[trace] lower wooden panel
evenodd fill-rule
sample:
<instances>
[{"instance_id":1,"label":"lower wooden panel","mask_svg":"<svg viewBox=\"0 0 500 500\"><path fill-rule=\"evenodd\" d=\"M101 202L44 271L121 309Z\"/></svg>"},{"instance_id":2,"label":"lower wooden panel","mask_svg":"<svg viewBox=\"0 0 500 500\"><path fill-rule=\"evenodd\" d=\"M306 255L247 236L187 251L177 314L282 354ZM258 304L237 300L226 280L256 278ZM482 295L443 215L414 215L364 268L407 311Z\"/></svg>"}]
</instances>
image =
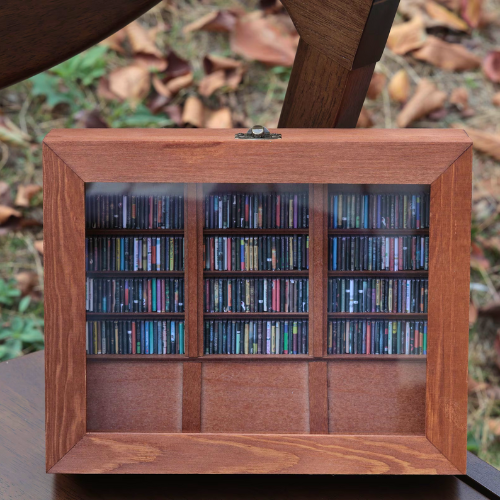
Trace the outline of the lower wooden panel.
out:
<instances>
[{"instance_id":1,"label":"lower wooden panel","mask_svg":"<svg viewBox=\"0 0 500 500\"><path fill-rule=\"evenodd\" d=\"M126 361L102 362L98 360L87 362L87 431L152 432L182 432L182 399L183 369L182 362L157 363L145 361Z\"/></svg>"},{"instance_id":2,"label":"lower wooden panel","mask_svg":"<svg viewBox=\"0 0 500 500\"><path fill-rule=\"evenodd\" d=\"M400 362L396 360L368 360L361 362L357 361L337 360L328 364L329 432L341 434L382 434L425 435L425 412L426 366L425 362L413 363Z\"/></svg>"},{"instance_id":3,"label":"lower wooden panel","mask_svg":"<svg viewBox=\"0 0 500 500\"><path fill-rule=\"evenodd\" d=\"M264 433L309 433L308 362L275 362L257 361L253 363L222 362L202 364L201 430L206 433L221 432Z\"/></svg>"},{"instance_id":4,"label":"lower wooden panel","mask_svg":"<svg viewBox=\"0 0 500 500\"><path fill-rule=\"evenodd\" d=\"M393 436L274 435L256 434L249 435L195 434L145 434L89 433L51 469L51 473L133 473L184 474L205 473L236 474L241 473L270 474L454 474L458 472L425 437Z\"/></svg>"}]
</instances>

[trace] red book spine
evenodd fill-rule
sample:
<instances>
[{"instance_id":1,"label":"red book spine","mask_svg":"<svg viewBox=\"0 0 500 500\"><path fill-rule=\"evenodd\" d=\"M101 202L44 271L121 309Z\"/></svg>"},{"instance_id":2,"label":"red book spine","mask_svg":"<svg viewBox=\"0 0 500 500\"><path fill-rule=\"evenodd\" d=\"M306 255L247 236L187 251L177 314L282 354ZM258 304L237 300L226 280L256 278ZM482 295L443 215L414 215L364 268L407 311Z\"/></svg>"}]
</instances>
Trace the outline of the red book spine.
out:
<instances>
[{"instance_id":1,"label":"red book spine","mask_svg":"<svg viewBox=\"0 0 500 500\"><path fill-rule=\"evenodd\" d=\"M136 323L134 320L132 323L132 354L136 354Z\"/></svg>"},{"instance_id":2,"label":"red book spine","mask_svg":"<svg viewBox=\"0 0 500 500\"><path fill-rule=\"evenodd\" d=\"M280 312L281 303L280 296L281 298L280 289L280 279L276 279L277 287L277 292L276 307L276 311Z\"/></svg>"},{"instance_id":3,"label":"red book spine","mask_svg":"<svg viewBox=\"0 0 500 500\"><path fill-rule=\"evenodd\" d=\"M394 238L390 237L392 238L389 239L390 243L389 257L390 261L390 271L394 271Z\"/></svg>"},{"instance_id":4,"label":"red book spine","mask_svg":"<svg viewBox=\"0 0 500 500\"><path fill-rule=\"evenodd\" d=\"M162 197L160 196L158 197L157 206L157 226L158 228L162 227Z\"/></svg>"},{"instance_id":5,"label":"red book spine","mask_svg":"<svg viewBox=\"0 0 500 500\"><path fill-rule=\"evenodd\" d=\"M366 354L370 354L371 352L371 323L368 319L366 322L367 323L366 330Z\"/></svg>"}]
</instances>

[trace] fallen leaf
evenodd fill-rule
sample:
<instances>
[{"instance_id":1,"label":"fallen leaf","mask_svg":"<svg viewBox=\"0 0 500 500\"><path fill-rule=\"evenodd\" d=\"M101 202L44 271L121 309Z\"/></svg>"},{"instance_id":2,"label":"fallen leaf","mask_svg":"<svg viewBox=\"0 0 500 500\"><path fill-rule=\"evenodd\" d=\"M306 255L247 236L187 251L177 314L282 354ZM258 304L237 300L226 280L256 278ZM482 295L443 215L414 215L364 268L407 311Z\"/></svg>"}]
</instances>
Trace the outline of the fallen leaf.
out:
<instances>
[{"instance_id":1,"label":"fallen leaf","mask_svg":"<svg viewBox=\"0 0 500 500\"><path fill-rule=\"evenodd\" d=\"M237 69L242 67L242 62L230 58L213 55L209 54L204 57L203 61L203 65L205 73L209 74L219 70L226 70Z\"/></svg>"},{"instance_id":2,"label":"fallen leaf","mask_svg":"<svg viewBox=\"0 0 500 500\"><path fill-rule=\"evenodd\" d=\"M471 394L475 392L482 391L488 388L489 386L490 385L484 382L478 382L475 380L470 376L469 375L468 382L468 393Z\"/></svg>"},{"instance_id":3,"label":"fallen leaf","mask_svg":"<svg viewBox=\"0 0 500 500\"><path fill-rule=\"evenodd\" d=\"M427 14L441 26L447 27L455 30L464 31L468 31L469 27L467 23L462 19L452 12L443 6L433 1L427 1L425 7Z\"/></svg>"},{"instance_id":4,"label":"fallen leaf","mask_svg":"<svg viewBox=\"0 0 500 500\"><path fill-rule=\"evenodd\" d=\"M3 205L0 205L0 225L2 225L6 223L11 217L20 218L21 218L22 214L17 210L11 207Z\"/></svg>"},{"instance_id":5,"label":"fallen leaf","mask_svg":"<svg viewBox=\"0 0 500 500\"><path fill-rule=\"evenodd\" d=\"M185 34L195 31L201 30L205 31L222 32L230 32L234 29L237 19L237 15L235 12L228 10L219 10L207 14L195 21L185 26L182 31Z\"/></svg>"},{"instance_id":6,"label":"fallen leaf","mask_svg":"<svg viewBox=\"0 0 500 500\"><path fill-rule=\"evenodd\" d=\"M491 266L489 261L486 257L481 247L474 242L471 242L471 252L470 259L471 267L481 270L488 270Z\"/></svg>"},{"instance_id":7,"label":"fallen leaf","mask_svg":"<svg viewBox=\"0 0 500 500\"><path fill-rule=\"evenodd\" d=\"M109 100L114 100L118 99L118 96L113 93L110 89L109 86L109 82L108 78L104 77L101 77L98 84L97 91L98 96L101 98Z\"/></svg>"},{"instance_id":8,"label":"fallen leaf","mask_svg":"<svg viewBox=\"0 0 500 500\"><path fill-rule=\"evenodd\" d=\"M488 421L488 425L490 432L494 434L496 436L500 436L500 418L498 418L492 419L491 417Z\"/></svg>"},{"instance_id":9,"label":"fallen leaf","mask_svg":"<svg viewBox=\"0 0 500 500\"><path fill-rule=\"evenodd\" d=\"M483 15L483 0L462 0L461 5L461 16L467 23L471 28L478 28L481 22Z\"/></svg>"},{"instance_id":10,"label":"fallen leaf","mask_svg":"<svg viewBox=\"0 0 500 500\"><path fill-rule=\"evenodd\" d=\"M431 120L438 122L444 119L449 113L447 109L443 107L429 113L427 116L428 119Z\"/></svg>"},{"instance_id":11,"label":"fallen leaf","mask_svg":"<svg viewBox=\"0 0 500 500\"><path fill-rule=\"evenodd\" d=\"M129 40L133 53L136 54L142 53L162 58L163 54L156 45L146 30L142 27L138 21L134 21L124 28Z\"/></svg>"},{"instance_id":12,"label":"fallen leaf","mask_svg":"<svg viewBox=\"0 0 500 500\"><path fill-rule=\"evenodd\" d=\"M500 50L499 50L489 52L483 61L482 67L484 72L488 78L492 81L496 83L500 83Z\"/></svg>"},{"instance_id":13,"label":"fallen leaf","mask_svg":"<svg viewBox=\"0 0 500 500\"><path fill-rule=\"evenodd\" d=\"M498 92L493 96L492 101L492 103L496 106L500 106L500 92Z\"/></svg>"},{"instance_id":14,"label":"fallen leaf","mask_svg":"<svg viewBox=\"0 0 500 500\"><path fill-rule=\"evenodd\" d=\"M226 78L224 70L219 70L207 75L200 81L198 89L200 95L207 97L209 96L218 89L223 87L226 83Z\"/></svg>"},{"instance_id":15,"label":"fallen leaf","mask_svg":"<svg viewBox=\"0 0 500 500\"><path fill-rule=\"evenodd\" d=\"M39 284L38 275L33 271L24 271L16 274L15 278L17 282L17 286L21 292L21 294L23 297L28 295L32 293L34 289Z\"/></svg>"},{"instance_id":16,"label":"fallen leaf","mask_svg":"<svg viewBox=\"0 0 500 500\"><path fill-rule=\"evenodd\" d=\"M231 111L227 106L215 111L207 110L205 114L205 121L204 126L207 128L231 128L232 126Z\"/></svg>"},{"instance_id":17,"label":"fallen leaf","mask_svg":"<svg viewBox=\"0 0 500 500\"><path fill-rule=\"evenodd\" d=\"M418 15L408 22L407 22L392 26L387 42L387 45L395 54L402 55L419 48L425 43L426 37L424 22L422 16Z\"/></svg>"},{"instance_id":18,"label":"fallen leaf","mask_svg":"<svg viewBox=\"0 0 500 500\"><path fill-rule=\"evenodd\" d=\"M500 134L496 133L487 132L462 125L463 124L452 124L452 127L457 128L464 129L473 142L473 147L478 150L489 155L498 160L500 160Z\"/></svg>"},{"instance_id":19,"label":"fallen leaf","mask_svg":"<svg viewBox=\"0 0 500 500\"><path fill-rule=\"evenodd\" d=\"M461 45L448 43L436 37L428 35L424 45L419 49L411 53L416 59L427 62L437 67L450 71L462 71L475 69L480 66L481 60Z\"/></svg>"},{"instance_id":20,"label":"fallen leaf","mask_svg":"<svg viewBox=\"0 0 500 500\"><path fill-rule=\"evenodd\" d=\"M166 70L168 64L166 59L162 57L161 58L150 54L143 53L139 53L134 56L134 63L147 69L151 72L153 70L159 72Z\"/></svg>"},{"instance_id":21,"label":"fallen leaf","mask_svg":"<svg viewBox=\"0 0 500 500\"><path fill-rule=\"evenodd\" d=\"M388 89L389 95L391 99L397 102L404 103L408 100L410 92L410 80L408 74L404 69L400 69L400 70L396 72L389 82Z\"/></svg>"},{"instance_id":22,"label":"fallen leaf","mask_svg":"<svg viewBox=\"0 0 500 500\"><path fill-rule=\"evenodd\" d=\"M374 124L373 122L371 113L364 107L362 107L357 123L356 128L369 128L373 126Z\"/></svg>"},{"instance_id":23,"label":"fallen leaf","mask_svg":"<svg viewBox=\"0 0 500 500\"><path fill-rule=\"evenodd\" d=\"M14 204L21 207L29 207L31 199L38 193L42 190L41 186L34 184L27 185L19 185L18 188L17 193Z\"/></svg>"},{"instance_id":24,"label":"fallen leaf","mask_svg":"<svg viewBox=\"0 0 500 500\"><path fill-rule=\"evenodd\" d=\"M476 306L471 302L470 301L469 308L469 325L471 326L475 324L477 320L478 315L478 311Z\"/></svg>"},{"instance_id":25,"label":"fallen leaf","mask_svg":"<svg viewBox=\"0 0 500 500\"><path fill-rule=\"evenodd\" d=\"M122 45L126 37L126 29L121 29L107 38L103 40L98 44L106 46L115 51L120 53L124 53L125 51Z\"/></svg>"},{"instance_id":26,"label":"fallen leaf","mask_svg":"<svg viewBox=\"0 0 500 500\"><path fill-rule=\"evenodd\" d=\"M182 126L182 110L180 105L178 104L172 104L168 106L166 106L165 111L170 118L171 118L178 127Z\"/></svg>"},{"instance_id":27,"label":"fallen leaf","mask_svg":"<svg viewBox=\"0 0 500 500\"><path fill-rule=\"evenodd\" d=\"M28 147L32 137L25 133L6 116L0 115L0 142L3 142L9 145L23 147Z\"/></svg>"},{"instance_id":28,"label":"fallen leaf","mask_svg":"<svg viewBox=\"0 0 500 500\"><path fill-rule=\"evenodd\" d=\"M250 60L256 60L272 66L284 66L289 67L293 65L298 41L298 36L293 36L286 32L281 24L273 22L272 16L267 17L263 17L262 12L254 12L238 19L234 29L230 36L231 50L235 53L244 57Z\"/></svg>"},{"instance_id":29,"label":"fallen leaf","mask_svg":"<svg viewBox=\"0 0 500 500\"><path fill-rule=\"evenodd\" d=\"M102 117L98 109L94 109L93 111L83 110L75 114L74 116L78 123L87 128L108 128L108 125Z\"/></svg>"},{"instance_id":30,"label":"fallen leaf","mask_svg":"<svg viewBox=\"0 0 500 500\"><path fill-rule=\"evenodd\" d=\"M34 247L39 253L43 255L44 251L43 240L36 240L34 243Z\"/></svg>"},{"instance_id":31,"label":"fallen leaf","mask_svg":"<svg viewBox=\"0 0 500 500\"><path fill-rule=\"evenodd\" d=\"M182 117L182 121L185 125L189 125L200 128L203 127L204 121L204 106L200 99L194 96L189 96L185 102Z\"/></svg>"},{"instance_id":32,"label":"fallen leaf","mask_svg":"<svg viewBox=\"0 0 500 500\"><path fill-rule=\"evenodd\" d=\"M193 75L190 71L188 74L174 78L165 83L156 76L154 76L152 81L155 89L160 95L170 98L177 94L181 90L190 86L193 82Z\"/></svg>"},{"instance_id":33,"label":"fallen leaf","mask_svg":"<svg viewBox=\"0 0 500 500\"><path fill-rule=\"evenodd\" d=\"M170 98L159 94L155 94L149 101L147 105L149 110L154 114L156 115L157 114L164 109L166 105L170 102Z\"/></svg>"},{"instance_id":34,"label":"fallen leaf","mask_svg":"<svg viewBox=\"0 0 500 500\"><path fill-rule=\"evenodd\" d=\"M127 100L131 103L132 107L145 98L149 91L150 87L150 76L148 70L140 66L135 65L132 65L117 69L110 73L109 78L109 88L111 92L117 95L121 99Z\"/></svg>"},{"instance_id":35,"label":"fallen leaf","mask_svg":"<svg viewBox=\"0 0 500 500\"><path fill-rule=\"evenodd\" d=\"M405 128L411 123L425 116L431 112L442 107L446 100L447 96L445 92L438 90L436 86L430 81L426 79L421 79L413 95L400 112L397 117L397 123L400 128Z\"/></svg>"},{"instance_id":36,"label":"fallen leaf","mask_svg":"<svg viewBox=\"0 0 500 500\"><path fill-rule=\"evenodd\" d=\"M371 79L367 93L367 98L374 100L379 96L383 89L385 85L387 80L386 76L382 73L374 72Z\"/></svg>"},{"instance_id":37,"label":"fallen leaf","mask_svg":"<svg viewBox=\"0 0 500 500\"><path fill-rule=\"evenodd\" d=\"M170 51L167 57L167 61L168 65L166 71L160 74L159 76L164 83L172 79L187 75L187 74L191 73L191 66L188 61L185 60L178 56L174 51Z\"/></svg>"},{"instance_id":38,"label":"fallen leaf","mask_svg":"<svg viewBox=\"0 0 500 500\"><path fill-rule=\"evenodd\" d=\"M468 108L468 100L469 98L467 89L464 87L459 87L452 90L450 98L450 103L455 105L460 110Z\"/></svg>"}]
</instances>

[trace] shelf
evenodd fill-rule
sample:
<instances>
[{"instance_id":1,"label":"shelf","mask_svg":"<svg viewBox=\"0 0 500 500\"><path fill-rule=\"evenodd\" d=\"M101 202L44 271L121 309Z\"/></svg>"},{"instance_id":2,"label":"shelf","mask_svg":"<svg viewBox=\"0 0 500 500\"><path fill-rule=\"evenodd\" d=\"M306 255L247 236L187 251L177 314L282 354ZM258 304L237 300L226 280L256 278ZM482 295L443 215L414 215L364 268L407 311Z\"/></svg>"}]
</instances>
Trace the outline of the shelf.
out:
<instances>
[{"instance_id":1,"label":"shelf","mask_svg":"<svg viewBox=\"0 0 500 500\"><path fill-rule=\"evenodd\" d=\"M176 236L174 235L180 236L184 235L185 229L94 229L90 228L86 230L86 236L143 236L141 235L150 236L163 236L167 235Z\"/></svg>"},{"instance_id":2,"label":"shelf","mask_svg":"<svg viewBox=\"0 0 500 500\"><path fill-rule=\"evenodd\" d=\"M264 360L275 361L279 360L288 361L297 361L312 360L313 358L307 354L237 354L206 354L197 359L200 361L247 361Z\"/></svg>"},{"instance_id":3,"label":"shelf","mask_svg":"<svg viewBox=\"0 0 500 500\"><path fill-rule=\"evenodd\" d=\"M331 235L347 236L352 235L363 236L367 235L382 236L429 236L429 228L421 229L351 229L334 229L328 228L328 234Z\"/></svg>"},{"instance_id":4,"label":"shelf","mask_svg":"<svg viewBox=\"0 0 500 500\"><path fill-rule=\"evenodd\" d=\"M415 355L393 354L381 354L338 354L334 355L326 355L324 358L328 360L354 360L358 361L363 360L369 360L392 361L396 360L401 361L426 361L427 355Z\"/></svg>"},{"instance_id":5,"label":"shelf","mask_svg":"<svg viewBox=\"0 0 500 500\"><path fill-rule=\"evenodd\" d=\"M184 319L185 313L158 313L154 312L148 313L131 312L127 313L101 313L87 312L86 317L87 321L112 320L156 320L175 319L180 320Z\"/></svg>"},{"instance_id":6,"label":"shelf","mask_svg":"<svg viewBox=\"0 0 500 500\"><path fill-rule=\"evenodd\" d=\"M142 361L146 360L157 361L170 361L174 360L179 361L184 361L187 355L183 354L100 354L102 355L96 354L92 355L86 354L87 360L98 360L102 361L109 360L117 361L130 360Z\"/></svg>"},{"instance_id":7,"label":"shelf","mask_svg":"<svg viewBox=\"0 0 500 500\"><path fill-rule=\"evenodd\" d=\"M374 313L376 312L366 313L343 313L338 312L334 313L328 313L328 319L352 319L354 320L367 318L365 319L380 320L378 319L387 320L397 319L402 320L418 320L422 321L427 320L427 313L386 313L382 312Z\"/></svg>"},{"instance_id":8,"label":"shelf","mask_svg":"<svg viewBox=\"0 0 500 500\"><path fill-rule=\"evenodd\" d=\"M266 235L292 235L296 234L298 235L309 234L309 228L303 229L244 229L233 228L229 229L204 229L203 232L204 236L217 235L221 235L227 236L231 235L236 236L247 236L251 235L255 236Z\"/></svg>"},{"instance_id":9,"label":"shelf","mask_svg":"<svg viewBox=\"0 0 500 500\"><path fill-rule=\"evenodd\" d=\"M253 277L257 278L274 277L276 278L281 277L285 278L288 277L309 277L309 270L294 270L292 271L204 271L204 278L221 277L227 278L236 277Z\"/></svg>"},{"instance_id":10,"label":"shelf","mask_svg":"<svg viewBox=\"0 0 500 500\"><path fill-rule=\"evenodd\" d=\"M167 278L184 277L184 271L87 271L86 276L90 278L105 278L109 277L112 278L144 278L148 277L157 278Z\"/></svg>"},{"instance_id":11,"label":"shelf","mask_svg":"<svg viewBox=\"0 0 500 500\"><path fill-rule=\"evenodd\" d=\"M231 320L246 319L250 320L254 319L271 320L283 320L281 319L295 320L308 319L310 313L285 313L275 312L271 313L261 312L253 313L249 312L247 313L204 313L204 319L208 320L213 319L222 319Z\"/></svg>"},{"instance_id":12,"label":"shelf","mask_svg":"<svg viewBox=\"0 0 500 500\"><path fill-rule=\"evenodd\" d=\"M358 278L359 277L371 277L375 278L394 277L398 277L402 279L406 277L415 278L428 278L428 270L411 270L391 271L382 270L378 271L328 271L328 277L341 277L345 278L352 277Z\"/></svg>"}]
</instances>

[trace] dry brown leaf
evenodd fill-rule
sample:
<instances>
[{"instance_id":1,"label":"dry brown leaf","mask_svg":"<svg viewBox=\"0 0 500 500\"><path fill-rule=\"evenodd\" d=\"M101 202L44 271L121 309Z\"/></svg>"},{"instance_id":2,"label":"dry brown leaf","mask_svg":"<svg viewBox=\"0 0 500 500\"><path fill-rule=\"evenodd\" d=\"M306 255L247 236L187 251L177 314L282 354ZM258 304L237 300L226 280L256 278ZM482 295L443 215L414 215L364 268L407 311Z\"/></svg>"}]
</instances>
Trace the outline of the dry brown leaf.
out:
<instances>
[{"instance_id":1,"label":"dry brown leaf","mask_svg":"<svg viewBox=\"0 0 500 500\"><path fill-rule=\"evenodd\" d=\"M389 82L388 89L389 95L391 99L397 102L404 103L408 100L410 92L410 80L408 74L404 69L400 69L400 70L396 72Z\"/></svg>"},{"instance_id":2,"label":"dry brown leaf","mask_svg":"<svg viewBox=\"0 0 500 500\"><path fill-rule=\"evenodd\" d=\"M408 126L411 123L425 116L433 111L442 107L446 100L447 96L445 92L439 91L433 83L426 79L422 79L417 86L414 94L397 116L397 123L399 127L404 128Z\"/></svg>"},{"instance_id":3,"label":"dry brown leaf","mask_svg":"<svg viewBox=\"0 0 500 500\"><path fill-rule=\"evenodd\" d=\"M181 90L190 86L193 82L193 73L188 73L188 74L174 78L165 83L156 76L157 75L153 76L152 82L155 89L159 94L165 97L170 98L177 94Z\"/></svg>"},{"instance_id":4,"label":"dry brown leaf","mask_svg":"<svg viewBox=\"0 0 500 500\"><path fill-rule=\"evenodd\" d=\"M189 125L200 128L203 127L204 121L204 106L200 99L194 96L189 96L185 102L182 117L182 121L185 125Z\"/></svg>"},{"instance_id":5,"label":"dry brown leaf","mask_svg":"<svg viewBox=\"0 0 500 500\"><path fill-rule=\"evenodd\" d=\"M470 326L474 325L477 320L478 315L478 311L476 306L471 302L470 301L469 308L469 324Z\"/></svg>"},{"instance_id":6,"label":"dry brown leaf","mask_svg":"<svg viewBox=\"0 0 500 500\"><path fill-rule=\"evenodd\" d=\"M403 55L411 51L422 47L426 39L425 27L423 18L419 14L408 22L393 26L391 29L387 42L387 46L395 53L399 55Z\"/></svg>"},{"instance_id":7,"label":"dry brown leaf","mask_svg":"<svg viewBox=\"0 0 500 500\"><path fill-rule=\"evenodd\" d=\"M204 57L203 61L203 65L205 73L209 74L219 70L226 70L237 69L242 67L242 62L229 58L209 54Z\"/></svg>"},{"instance_id":8,"label":"dry brown leaf","mask_svg":"<svg viewBox=\"0 0 500 500\"><path fill-rule=\"evenodd\" d=\"M98 84L97 91L98 96L101 98L109 100L114 100L118 99L118 96L113 93L110 89L109 86L109 82L108 78L104 77L101 77Z\"/></svg>"},{"instance_id":9,"label":"dry brown leaf","mask_svg":"<svg viewBox=\"0 0 500 500\"><path fill-rule=\"evenodd\" d=\"M200 81L198 89L200 95L207 97L209 96L218 89L223 87L226 83L226 78L224 70L217 70L207 75Z\"/></svg>"},{"instance_id":10,"label":"dry brown leaf","mask_svg":"<svg viewBox=\"0 0 500 500\"><path fill-rule=\"evenodd\" d=\"M16 274L15 278L17 282L17 286L21 292L21 294L23 297L32 293L34 288L38 285L39 282L37 273L33 271L24 271Z\"/></svg>"},{"instance_id":11,"label":"dry brown leaf","mask_svg":"<svg viewBox=\"0 0 500 500\"><path fill-rule=\"evenodd\" d=\"M43 255L44 251L43 242L43 240L36 240L34 243L34 247L39 253Z\"/></svg>"},{"instance_id":12,"label":"dry brown leaf","mask_svg":"<svg viewBox=\"0 0 500 500\"><path fill-rule=\"evenodd\" d=\"M222 10L209 13L197 20L185 26L182 31L185 34L195 31L202 30L206 31L225 32L230 32L234 29L237 18L237 13L229 10Z\"/></svg>"},{"instance_id":13,"label":"dry brown leaf","mask_svg":"<svg viewBox=\"0 0 500 500\"><path fill-rule=\"evenodd\" d=\"M385 85L387 80L386 76L382 73L378 72L374 72L371 79L367 93L367 98L374 100L379 96L383 89Z\"/></svg>"},{"instance_id":14,"label":"dry brown leaf","mask_svg":"<svg viewBox=\"0 0 500 500\"><path fill-rule=\"evenodd\" d=\"M468 101L469 97L467 89L464 87L458 87L453 90L450 97L450 103L456 105L458 109L463 110L468 109Z\"/></svg>"},{"instance_id":15,"label":"dry brown leaf","mask_svg":"<svg viewBox=\"0 0 500 500\"><path fill-rule=\"evenodd\" d=\"M500 92L498 92L493 96L492 101L492 103L496 106L500 106Z\"/></svg>"},{"instance_id":16,"label":"dry brown leaf","mask_svg":"<svg viewBox=\"0 0 500 500\"><path fill-rule=\"evenodd\" d=\"M11 217L21 218L22 214L17 210L11 207L3 205L0 205L0 225L2 225L6 223Z\"/></svg>"},{"instance_id":17,"label":"dry brown leaf","mask_svg":"<svg viewBox=\"0 0 500 500\"><path fill-rule=\"evenodd\" d=\"M149 54L143 53L139 53L134 56L134 63L145 68L149 70L153 70L161 72L161 71L165 71L168 65L166 58L160 58L156 56Z\"/></svg>"},{"instance_id":18,"label":"dry brown leaf","mask_svg":"<svg viewBox=\"0 0 500 500\"><path fill-rule=\"evenodd\" d=\"M109 127L105 120L102 117L98 109L95 109L91 111L86 110L82 110L75 114L74 116L78 123L87 128L107 128Z\"/></svg>"},{"instance_id":19,"label":"dry brown leaf","mask_svg":"<svg viewBox=\"0 0 500 500\"><path fill-rule=\"evenodd\" d=\"M103 40L98 44L106 46L115 51L120 53L124 53L125 51L122 45L126 37L126 32L125 28L124 28L111 35L111 36Z\"/></svg>"},{"instance_id":20,"label":"dry brown leaf","mask_svg":"<svg viewBox=\"0 0 500 500\"><path fill-rule=\"evenodd\" d=\"M180 77L191 73L191 66L188 61L185 60L178 56L174 51L170 51L167 57L168 66L166 71L159 75L164 83L172 79Z\"/></svg>"},{"instance_id":21,"label":"dry brown leaf","mask_svg":"<svg viewBox=\"0 0 500 500\"><path fill-rule=\"evenodd\" d=\"M183 125L182 118L182 110L180 105L178 104L172 104L170 105L165 107L165 111L168 116L173 120L176 125L180 127Z\"/></svg>"},{"instance_id":22,"label":"dry brown leaf","mask_svg":"<svg viewBox=\"0 0 500 500\"><path fill-rule=\"evenodd\" d=\"M479 27L483 18L483 0L462 0L461 5L461 16L467 23L471 28L475 28Z\"/></svg>"},{"instance_id":23,"label":"dry brown leaf","mask_svg":"<svg viewBox=\"0 0 500 500\"><path fill-rule=\"evenodd\" d=\"M426 40L423 46L412 54L416 59L427 62L437 67L450 71L462 71L475 69L479 67L481 63L480 58L473 54L460 44L452 44L444 41L436 37L429 35Z\"/></svg>"},{"instance_id":24,"label":"dry brown leaf","mask_svg":"<svg viewBox=\"0 0 500 500\"><path fill-rule=\"evenodd\" d=\"M207 128L232 128L232 123L231 112L229 108L224 107L216 111L206 110L205 115L205 121L204 126Z\"/></svg>"},{"instance_id":25,"label":"dry brown leaf","mask_svg":"<svg viewBox=\"0 0 500 500\"><path fill-rule=\"evenodd\" d=\"M498 160L500 160L500 134L496 133L487 132L462 125L464 124L452 124L452 127L457 128L464 129L473 142L473 147L478 150L489 155Z\"/></svg>"},{"instance_id":26,"label":"dry brown leaf","mask_svg":"<svg viewBox=\"0 0 500 500\"><path fill-rule=\"evenodd\" d=\"M494 434L496 436L500 436L500 418L491 419L491 417L488 421L488 425L490 432Z\"/></svg>"},{"instance_id":27,"label":"dry brown leaf","mask_svg":"<svg viewBox=\"0 0 500 500\"><path fill-rule=\"evenodd\" d=\"M369 128L373 126L374 124L373 122L371 113L364 107L362 107L357 123L356 128Z\"/></svg>"},{"instance_id":28,"label":"dry brown leaf","mask_svg":"<svg viewBox=\"0 0 500 500\"><path fill-rule=\"evenodd\" d=\"M162 58L162 54L158 47L155 44L153 40L145 29L140 25L138 21L134 21L124 28L128 37L132 50L134 54L142 53Z\"/></svg>"},{"instance_id":29,"label":"dry brown leaf","mask_svg":"<svg viewBox=\"0 0 500 500\"><path fill-rule=\"evenodd\" d=\"M22 207L29 207L31 199L38 193L42 190L41 186L34 184L27 185L19 185L17 192L14 205Z\"/></svg>"},{"instance_id":30,"label":"dry brown leaf","mask_svg":"<svg viewBox=\"0 0 500 500\"><path fill-rule=\"evenodd\" d=\"M433 20L437 21L440 26L444 26L453 29L461 31L468 31L469 27L465 21L449 10L443 6L431 0L431 1L426 2L425 8L427 13Z\"/></svg>"},{"instance_id":31,"label":"dry brown leaf","mask_svg":"<svg viewBox=\"0 0 500 500\"><path fill-rule=\"evenodd\" d=\"M263 17L262 12L255 12L239 18L230 37L231 50L235 53L251 60L256 60L269 65L276 65L289 67L293 65L298 41L298 36L294 36L287 32L281 24L273 21L273 16Z\"/></svg>"},{"instance_id":32,"label":"dry brown leaf","mask_svg":"<svg viewBox=\"0 0 500 500\"><path fill-rule=\"evenodd\" d=\"M483 70L487 77L492 81L496 83L500 83L500 50L498 50L489 52L483 61Z\"/></svg>"},{"instance_id":33,"label":"dry brown leaf","mask_svg":"<svg viewBox=\"0 0 500 500\"><path fill-rule=\"evenodd\" d=\"M468 382L468 390L469 394L473 394L474 392L486 390L489 386L490 385L484 382L478 382L475 380L470 376L469 375Z\"/></svg>"},{"instance_id":34,"label":"dry brown leaf","mask_svg":"<svg viewBox=\"0 0 500 500\"><path fill-rule=\"evenodd\" d=\"M109 88L111 92L115 94L120 98L124 100L128 100L131 104L133 106L145 98L149 91L150 87L150 75L147 69L136 65L132 65L117 69L110 73L109 78Z\"/></svg>"}]
</instances>

